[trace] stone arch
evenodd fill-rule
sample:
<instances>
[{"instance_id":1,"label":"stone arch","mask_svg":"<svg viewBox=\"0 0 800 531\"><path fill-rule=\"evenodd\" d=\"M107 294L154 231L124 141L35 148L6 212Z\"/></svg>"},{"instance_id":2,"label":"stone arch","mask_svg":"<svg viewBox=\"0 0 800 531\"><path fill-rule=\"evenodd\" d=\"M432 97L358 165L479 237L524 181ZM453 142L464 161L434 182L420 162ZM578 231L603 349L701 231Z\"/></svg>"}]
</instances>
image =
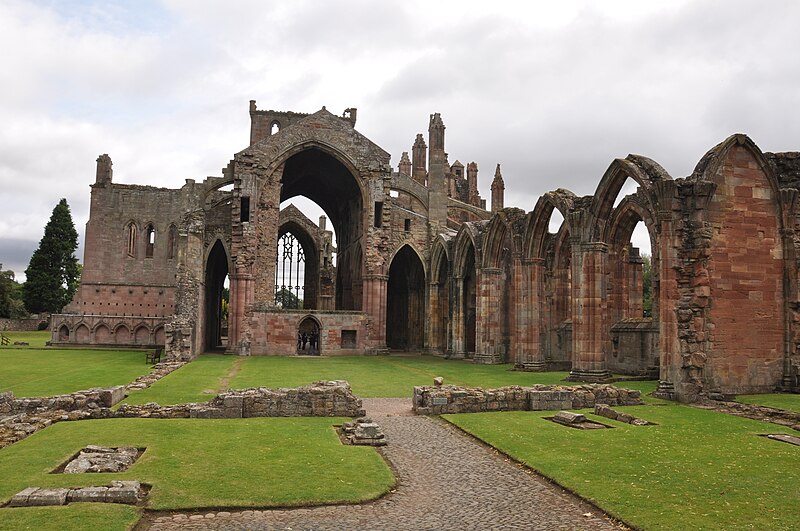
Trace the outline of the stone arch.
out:
<instances>
[{"instance_id":1,"label":"stone arch","mask_svg":"<svg viewBox=\"0 0 800 531\"><path fill-rule=\"evenodd\" d=\"M87 325L81 322L75 329L75 333L74 334L75 338L75 342L79 344L91 344L91 334L89 329Z\"/></svg>"},{"instance_id":2,"label":"stone arch","mask_svg":"<svg viewBox=\"0 0 800 531\"><path fill-rule=\"evenodd\" d=\"M624 159L615 159L609 166L598 185L591 203L591 215L593 222L582 228L586 231L583 237L585 241L607 241L608 221L614 209L614 204L623 186L628 178L632 179L639 187L644 206L650 212L656 212L655 187L657 182L671 179L668 173L657 163L651 159L638 155L629 155Z\"/></svg>"},{"instance_id":3,"label":"stone arch","mask_svg":"<svg viewBox=\"0 0 800 531\"><path fill-rule=\"evenodd\" d=\"M119 324L114 331L114 339L116 344L120 344L127 345L132 344L132 339L131 332L127 325L123 324Z\"/></svg>"},{"instance_id":4,"label":"stone arch","mask_svg":"<svg viewBox=\"0 0 800 531\"><path fill-rule=\"evenodd\" d=\"M144 232L145 256L147 258L151 258L154 256L156 241L156 231L155 224L151 221L146 224Z\"/></svg>"},{"instance_id":5,"label":"stone arch","mask_svg":"<svg viewBox=\"0 0 800 531\"><path fill-rule=\"evenodd\" d=\"M204 321L204 343L205 349L210 350L218 349L226 346L226 337L223 319L223 298L224 282L230 271L230 259L224 243L221 239L217 239L206 250L205 268Z\"/></svg>"},{"instance_id":6,"label":"stone arch","mask_svg":"<svg viewBox=\"0 0 800 531\"><path fill-rule=\"evenodd\" d=\"M137 248L138 228L137 223L133 220L129 220L125 226L125 237L126 253L128 257L137 257Z\"/></svg>"},{"instance_id":7,"label":"stone arch","mask_svg":"<svg viewBox=\"0 0 800 531\"><path fill-rule=\"evenodd\" d=\"M448 246L446 241L441 235L434 241L431 253L430 279L429 312L430 317L429 322L428 347L435 351L446 352L449 347L449 337L451 312L450 307L450 292L452 269L448 254Z\"/></svg>"},{"instance_id":8,"label":"stone arch","mask_svg":"<svg viewBox=\"0 0 800 531\"><path fill-rule=\"evenodd\" d=\"M523 241L523 257L544 259L546 255L546 240L549 230L550 219L554 210L558 210L564 219L566 225L569 221L569 213L573 211L576 195L567 189L560 189L548 192L540 197L532 212L528 214Z\"/></svg>"},{"instance_id":9,"label":"stone arch","mask_svg":"<svg viewBox=\"0 0 800 531\"><path fill-rule=\"evenodd\" d=\"M307 314L298 320L297 328L298 332L298 338L301 339L302 333L306 335L305 346L302 341L298 341L298 354L320 355L322 351L322 325L319 319L315 315Z\"/></svg>"},{"instance_id":10,"label":"stone arch","mask_svg":"<svg viewBox=\"0 0 800 531\"><path fill-rule=\"evenodd\" d=\"M151 337L149 328L145 324L141 324L134 329L133 337L135 345L142 345L142 346L151 344Z\"/></svg>"},{"instance_id":11,"label":"stone arch","mask_svg":"<svg viewBox=\"0 0 800 531\"><path fill-rule=\"evenodd\" d=\"M573 354L572 343L572 301L573 297L572 274L572 246L570 229L566 221L555 235L550 235L547 239L547 248L545 265L546 273L543 307L545 315L543 321L542 339L545 344L545 351L553 367L557 367L562 370L569 369Z\"/></svg>"},{"instance_id":12,"label":"stone arch","mask_svg":"<svg viewBox=\"0 0 800 531\"><path fill-rule=\"evenodd\" d=\"M409 350L418 350L423 348L425 323L424 315L425 301L425 269L419 253L409 244L403 244L391 258L387 288L386 333L387 346L394 349Z\"/></svg>"},{"instance_id":13,"label":"stone arch","mask_svg":"<svg viewBox=\"0 0 800 531\"><path fill-rule=\"evenodd\" d=\"M476 242L477 223L465 223L458 233L454 242L453 277L454 284L453 289L455 296L454 304L456 305L453 332L453 347L455 356L473 357L476 349L477 331L477 275L476 264L480 263L480 256L477 249Z\"/></svg>"},{"instance_id":14,"label":"stone arch","mask_svg":"<svg viewBox=\"0 0 800 531\"><path fill-rule=\"evenodd\" d=\"M304 277L302 307L306 309L318 309L320 253L314 232L320 230L298 210L291 205L281 212L281 220L278 232L278 241L287 233L292 234L297 240L298 244L302 247L304 256L303 273ZM281 250L278 250L279 254L278 258L279 264L282 259Z\"/></svg>"}]
</instances>

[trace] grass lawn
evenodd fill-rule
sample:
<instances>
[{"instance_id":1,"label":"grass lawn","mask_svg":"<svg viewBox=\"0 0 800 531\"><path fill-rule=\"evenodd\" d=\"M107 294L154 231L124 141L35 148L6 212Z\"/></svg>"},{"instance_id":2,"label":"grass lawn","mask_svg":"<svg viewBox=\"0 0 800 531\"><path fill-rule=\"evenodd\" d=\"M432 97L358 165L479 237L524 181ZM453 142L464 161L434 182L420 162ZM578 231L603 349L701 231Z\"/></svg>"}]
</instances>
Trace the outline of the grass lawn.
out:
<instances>
[{"instance_id":1,"label":"grass lawn","mask_svg":"<svg viewBox=\"0 0 800 531\"><path fill-rule=\"evenodd\" d=\"M0 531L18 531L22 530L43 531L127 530L132 529L140 517L140 512L137 508L125 505L101 503L82 503L56 507L4 508L0 514Z\"/></svg>"},{"instance_id":2,"label":"grass lawn","mask_svg":"<svg viewBox=\"0 0 800 531\"><path fill-rule=\"evenodd\" d=\"M778 393L770 394L742 395L736 396L736 401L748 404L758 405L770 407L789 411L800 412L800 394Z\"/></svg>"},{"instance_id":3,"label":"grass lawn","mask_svg":"<svg viewBox=\"0 0 800 531\"><path fill-rule=\"evenodd\" d=\"M29 343L29 348L40 348L45 347L46 342L51 340L51 332L45 330L45 331L22 332L8 331L1 332L10 339L10 344L7 346L0 346L0 351L7 349L27 348L28 347L13 346L13 343L16 341Z\"/></svg>"},{"instance_id":4,"label":"grass lawn","mask_svg":"<svg viewBox=\"0 0 800 531\"><path fill-rule=\"evenodd\" d=\"M597 419L616 428L605 430L578 430L558 425L543 419L553 412L519 412L446 415L446 419L595 503L614 516L642 529L800 529L800 453L798 447L756 436L765 433L796 433L789 429L761 422L673 404L619 408L659 425L636 427L605 419Z\"/></svg>"},{"instance_id":5,"label":"grass lawn","mask_svg":"<svg viewBox=\"0 0 800 531\"><path fill-rule=\"evenodd\" d=\"M165 405L194 402L205 402L214 397L219 391L227 389L226 380L238 365L249 358L211 354L205 354L154 383L151 387L140 391L133 391L123 403L136 404L143 404L149 402L154 402Z\"/></svg>"},{"instance_id":6,"label":"grass lawn","mask_svg":"<svg viewBox=\"0 0 800 531\"><path fill-rule=\"evenodd\" d=\"M391 471L373 447L342 446L332 425L345 420L332 418L255 418L251 419L205 420L115 419L59 423L0 451L0 500L4 501L27 486L54 487L101 485L116 479L133 479L153 484L147 508L176 510L193 508L260 507L359 501L374 498L387 491L393 483ZM49 473L86 444L147 447L146 453L125 473L69 475ZM79 508L69 506L53 510L52 518L60 521ZM5 510L0 509L0 521L5 521ZM118 514L121 522L126 517Z\"/></svg>"},{"instance_id":7,"label":"grass lawn","mask_svg":"<svg viewBox=\"0 0 800 531\"><path fill-rule=\"evenodd\" d=\"M44 396L68 393L93 387L102 387L128 384L140 375L148 373L151 368L144 363L144 355L143 351L123 350L59 350L47 348L42 349L22 347L1 347L0 352L0 392L12 391L16 397L33 396Z\"/></svg>"}]
</instances>

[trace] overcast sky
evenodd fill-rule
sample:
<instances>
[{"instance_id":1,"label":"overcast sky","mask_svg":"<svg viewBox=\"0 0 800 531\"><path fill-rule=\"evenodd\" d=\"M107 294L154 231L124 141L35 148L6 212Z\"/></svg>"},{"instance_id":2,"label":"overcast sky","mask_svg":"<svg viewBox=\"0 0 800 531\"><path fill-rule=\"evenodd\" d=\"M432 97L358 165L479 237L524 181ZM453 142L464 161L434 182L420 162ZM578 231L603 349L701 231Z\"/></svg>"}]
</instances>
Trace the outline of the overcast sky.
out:
<instances>
[{"instance_id":1,"label":"overcast sky","mask_svg":"<svg viewBox=\"0 0 800 531\"><path fill-rule=\"evenodd\" d=\"M35 1L0 1L0 48L3 52L0 92L0 263L21 277L56 202L66 196L82 241L97 155L108 152L114 163L114 182L180 187L185 179L219 175L234 153L246 147L249 136L248 100L256 99L259 108L313 112L324 106L338 115L347 107L358 107L357 129L392 154L394 168L418 132L426 132L429 113L442 112L450 161L478 162L480 191L487 200L495 163L501 163L506 185L506 205L531 210L540 194L562 186L580 195L592 194L612 159L634 153L652 157L674 177L686 176L706 151L734 132L745 132L765 151L800 151L800 2L718 0L676 1L393 1L295 0L278 2L225 0Z\"/></svg>"}]
</instances>

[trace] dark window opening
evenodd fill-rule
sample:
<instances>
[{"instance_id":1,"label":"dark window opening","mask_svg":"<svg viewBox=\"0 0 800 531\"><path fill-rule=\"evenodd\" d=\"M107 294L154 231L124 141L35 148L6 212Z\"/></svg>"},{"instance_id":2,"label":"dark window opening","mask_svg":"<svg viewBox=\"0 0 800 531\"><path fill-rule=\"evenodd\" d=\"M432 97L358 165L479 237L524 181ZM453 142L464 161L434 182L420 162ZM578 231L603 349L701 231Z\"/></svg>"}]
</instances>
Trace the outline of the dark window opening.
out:
<instances>
[{"instance_id":1,"label":"dark window opening","mask_svg":"<svg viewBox=\"0 0 800 531\"><path fill-rule=\"evenodd\" d=\"M352 349L356 348L357 340L357 332L354 330L341 330L341 348L346 349Z\"/></svg>"},{"instance_id":2,"label":"dark window opening","mask_svg":"<svg viewBox=\"0 0 800 531\"><path fill-rule=\"evenodd\" d=\"M404 221L404 230L407 232L411 230L411 220L410 218L406 218Z\"/></svg>"},{"instance_id":3,"label":"dark window opening","mask_svg":"<svg viewBox=\"0 0 800 531\"><path fill-rule=\"evenodd\" d=\"M250 197L241 197L240 220L240 222L250 222Z\"/></svg>"},{"instance_id":4,"label":"dark window opening","mask_svg":"<svg viewBox=\"0 0 800 531\"><path fill-rule=\"evenodd\" d=\"M154 253L155 237L155 230L153 226L149 225L146 231L146 247L145 256L148 258L152 258Z\"/></svg>"},{"instance_id":5,"label":"dark window opening","mask_svg":"<svg viewBox=\"0 0 800 531\"><path fill-rule=\"evenodd\" d=\"M382 218L383 202L375 202L374 207L374 227L379 228L382 226Z\"/></svg>"}]
</instances>

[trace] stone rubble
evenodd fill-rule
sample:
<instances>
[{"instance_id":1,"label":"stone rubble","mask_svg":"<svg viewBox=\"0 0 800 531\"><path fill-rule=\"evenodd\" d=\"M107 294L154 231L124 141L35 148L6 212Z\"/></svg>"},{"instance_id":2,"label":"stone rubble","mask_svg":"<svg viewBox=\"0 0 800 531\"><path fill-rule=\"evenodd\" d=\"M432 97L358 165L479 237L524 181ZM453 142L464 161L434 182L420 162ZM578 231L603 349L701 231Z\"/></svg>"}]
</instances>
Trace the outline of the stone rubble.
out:
<instances>
[{"instance_id":1,"label":"stone rubble","mask_svg":"<svg viewBox=\"0 0 800 531\"><path fill-rule=\"evenodd\" d=\"M637 426L645 426L653 424L645 420L623 412L616 411L606 404L595 404L594 409L594 414L600 416L621 422Z\"/></svg>"},{"instance_id":2,"label":"stone rubble","mask_svg":"<svg viewBox=\"0 0 800 531\"><path fill-rule=\"evenodd\" d=\"M82 449L78 456L68 463L64 469L63 473L67 474L88 473L102 473L121 472L127 470L138 458L140 454L139 449L132 447L109 448L91 445Z\"/></svg>"},{"instance_id":3,"label":"stone rubble","mask_svg":"<svg viewBox=\"0 0 800 531\"><path fill-rule=\"evenodd\" d=\"M451 385L414 387L413 408L416 414L430 415L495 411L580 409L593 407L597 403L612 405L643 405L639 391L621 388L606 384L593 384L574 386L546 385L537 385L529 387L511 386L494 389L466 388Z\"/></svg>"},{"instance_id":4,"label":"stone rubble","mask_svg":"<svg viewBox=\"0 0 800 531\"><path fill-rule=\"evenodd\" d=\"M368 417L363 417L354 421L345 423L342 427L342 432L351 445L385 446L387 442L385 435L378 424Z\"/></svg>"}]
</instances>

